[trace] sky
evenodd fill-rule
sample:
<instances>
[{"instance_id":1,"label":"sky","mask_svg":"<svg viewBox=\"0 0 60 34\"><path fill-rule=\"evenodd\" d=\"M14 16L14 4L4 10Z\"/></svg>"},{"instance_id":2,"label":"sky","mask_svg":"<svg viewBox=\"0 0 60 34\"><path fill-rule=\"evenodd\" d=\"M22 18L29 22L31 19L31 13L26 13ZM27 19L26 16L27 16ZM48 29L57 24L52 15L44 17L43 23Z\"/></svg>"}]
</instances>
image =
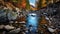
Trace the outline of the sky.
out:
<instances>
[{"instance_id":1,"label":"sky","mask_svg":"<svg viewBox=\"0 0 60 34\"><path fill-rule=\"evenodd\" d=\"M30 4L34 6L35 6L35 0L29 0Z\"/></svg>"}]
</instances>

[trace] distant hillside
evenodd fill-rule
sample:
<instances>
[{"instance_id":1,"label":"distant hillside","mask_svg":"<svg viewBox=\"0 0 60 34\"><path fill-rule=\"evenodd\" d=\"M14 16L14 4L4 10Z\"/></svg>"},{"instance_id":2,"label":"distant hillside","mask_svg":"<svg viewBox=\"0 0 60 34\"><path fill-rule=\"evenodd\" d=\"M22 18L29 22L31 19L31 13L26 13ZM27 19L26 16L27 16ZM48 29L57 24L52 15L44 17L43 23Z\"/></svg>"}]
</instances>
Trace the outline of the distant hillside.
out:
<instances>
[{"instance_id":1,"label":"distant hillside","mask_svg":"<svg viewBox=\"0 0 60 34\"><path fill-rule=\"evenodd\" d=\"M31 5L30 6L31 10L37 10L35 6Z\"/></svg>"}]
</instances>

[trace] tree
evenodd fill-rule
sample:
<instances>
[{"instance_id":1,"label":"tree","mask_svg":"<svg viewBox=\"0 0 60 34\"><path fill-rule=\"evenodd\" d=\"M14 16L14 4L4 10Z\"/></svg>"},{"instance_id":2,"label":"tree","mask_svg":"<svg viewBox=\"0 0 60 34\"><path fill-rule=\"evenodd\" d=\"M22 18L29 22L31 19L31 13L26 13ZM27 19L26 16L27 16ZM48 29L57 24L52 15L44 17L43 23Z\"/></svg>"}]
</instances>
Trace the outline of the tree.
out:
<instances>
[{"instance_id":1,"label":"tree","mask_svg":"<svg viewBox=\"0 0 60 34\"><path fill-rule=\"evenodd\" d=\"M30 8L29 0L26 0L26 9L29 10Z\"/></svg>"},{"instance_id":2,"label":"tree","mask_svg":"<svg viewBox=\"0 0 60 34\"><path fill-rule=\"evenodd\" d=\"M42 4L42 0L38 0L38 4L37 9L39 10L41 8Z\"/></svg>"},{"instance_id":3,"label":"tree","mask_svg":"<svg viewBox=\"0 0 60 34\"><path fill-rule=\"evenodd\" d=\"M13 2L17 2L19 0L12 0Z\"/></svg>"}]
</instances>

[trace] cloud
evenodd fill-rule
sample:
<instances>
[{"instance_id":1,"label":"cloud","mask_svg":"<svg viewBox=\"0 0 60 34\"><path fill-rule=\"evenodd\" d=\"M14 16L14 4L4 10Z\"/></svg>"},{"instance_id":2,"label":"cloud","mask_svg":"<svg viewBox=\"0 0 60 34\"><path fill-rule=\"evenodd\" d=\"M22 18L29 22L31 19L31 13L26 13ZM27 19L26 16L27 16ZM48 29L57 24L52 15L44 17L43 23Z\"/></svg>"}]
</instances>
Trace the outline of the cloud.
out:
<instances>
[{"instance_id":1,"label":"cloud","mask_svg":"<svg viewBox=\"0 0 60 34\"><path fill-rule=\"evenodd\" d=\"M32 4L35 8L35 4L34 3L30 3L31 6Z\"/></svg>"}]
</instances>

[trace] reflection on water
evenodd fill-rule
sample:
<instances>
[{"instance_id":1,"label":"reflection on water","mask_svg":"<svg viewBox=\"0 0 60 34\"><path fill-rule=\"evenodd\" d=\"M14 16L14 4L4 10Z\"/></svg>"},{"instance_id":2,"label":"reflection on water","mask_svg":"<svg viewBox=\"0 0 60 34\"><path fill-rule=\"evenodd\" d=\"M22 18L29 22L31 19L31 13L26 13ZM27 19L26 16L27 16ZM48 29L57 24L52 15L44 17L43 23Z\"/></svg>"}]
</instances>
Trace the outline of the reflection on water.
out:
<instances>
[{"instance_id":1,"label":"reflection on water","mask_svg":"<svg viewBox=\"0 0 60 34\"><path fill-rule=\"evenodd\" d=\"M27 15L27 24L26 22L27 29L28 27L31 31L32 32L36 32L38 25L38 19L37 14L33 13L31 13Z\"/></svg>"}]
</instances>

